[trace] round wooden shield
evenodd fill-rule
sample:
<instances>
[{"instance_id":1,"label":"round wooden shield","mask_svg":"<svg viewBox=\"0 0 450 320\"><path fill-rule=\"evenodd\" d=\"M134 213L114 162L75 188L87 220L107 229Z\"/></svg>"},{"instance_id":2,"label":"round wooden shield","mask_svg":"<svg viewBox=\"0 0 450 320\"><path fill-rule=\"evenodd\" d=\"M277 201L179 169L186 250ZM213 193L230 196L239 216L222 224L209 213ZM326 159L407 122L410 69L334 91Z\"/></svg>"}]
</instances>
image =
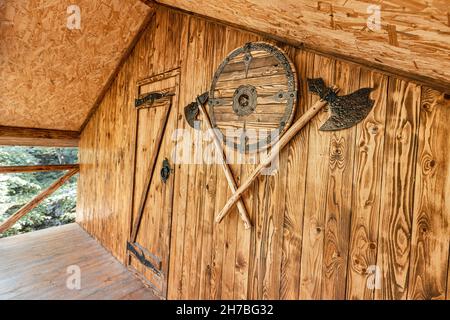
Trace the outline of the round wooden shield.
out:
<instances>
[{"instance_id":1,"label":"round wooden shield","mask_svg":"<svg viewBox=\"0 0 450 320\"><path fill-rule=\"evenodd\" d=\"M269 146L278 139L291 124L295 112L297 96L297 79L294 65L280 48L263 42L251 42L231 52L220 65L214 76L209 94L209 113L213 127L217 128L221 131L225 144L243 152L258 151Z\"/></svg>"}]
</instances>

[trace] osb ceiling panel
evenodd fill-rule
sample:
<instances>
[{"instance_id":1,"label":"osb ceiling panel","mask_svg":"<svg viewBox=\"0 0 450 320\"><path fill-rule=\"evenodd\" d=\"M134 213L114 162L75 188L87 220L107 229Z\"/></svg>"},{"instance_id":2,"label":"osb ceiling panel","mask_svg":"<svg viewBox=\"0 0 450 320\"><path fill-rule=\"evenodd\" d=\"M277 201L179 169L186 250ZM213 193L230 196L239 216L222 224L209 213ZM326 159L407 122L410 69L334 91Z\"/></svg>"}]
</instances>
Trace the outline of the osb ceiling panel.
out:
<instances>
[{"instance_id":1,"label":"osb ceiling panel","mask_svg":"<svg viewBox=\"0 0 450 320\"><path fill-rule=\"evenodd\" d=\"M450 88L450 11L449 0L327 0L323 1L299 0L228 0L224 1L210 0L156 0L157 2L245 27L274 35L280 38L302 43L311 48L327 53L346 57L384 70L389 71L428 83L434 83L443 88Z\"/></svg>"},{"instance_id":2,"label":"osb ceiling panel","mask_svg":"<svg viewBox=\"0 0 450 320\"><path fill-rule=\"evenodd\" d=\"M79 130L94 104L96 99L119 63L121 58L131 44L151 9L138 0L16 0L0 1L0 125L9 126L71 130ZM67 22L72 20L73 11L68 11L68 7L75 3L80 9L80 29L68 29Z\"/></svg>"}]
</instances>

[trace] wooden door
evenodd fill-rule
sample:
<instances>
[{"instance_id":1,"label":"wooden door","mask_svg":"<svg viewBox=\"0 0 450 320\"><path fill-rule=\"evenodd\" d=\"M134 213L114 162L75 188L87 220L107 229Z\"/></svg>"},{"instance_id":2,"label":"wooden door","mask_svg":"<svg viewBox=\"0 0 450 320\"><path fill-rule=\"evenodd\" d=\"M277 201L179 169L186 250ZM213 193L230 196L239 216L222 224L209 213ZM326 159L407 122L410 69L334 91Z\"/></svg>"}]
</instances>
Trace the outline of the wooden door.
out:
<instances>
[{"instance_id":1,"label":"wooden door","mask_svg":"<svg viewBox=\"0 0 450 320\"><path fill-rule=\"evenodd\" d=\"M161 298L166 298L168 273L174 178L175 170L172 158L172 151L173 145L171 137L177 123L179 69L154 76L138 82L137 97L143 99L150 93L162 93L166 96L150 99L138 109L136 130L135 161L135 171L131 231L130 239L127 244L128 266L133 271Z\"/></svg>"}]
</instances>

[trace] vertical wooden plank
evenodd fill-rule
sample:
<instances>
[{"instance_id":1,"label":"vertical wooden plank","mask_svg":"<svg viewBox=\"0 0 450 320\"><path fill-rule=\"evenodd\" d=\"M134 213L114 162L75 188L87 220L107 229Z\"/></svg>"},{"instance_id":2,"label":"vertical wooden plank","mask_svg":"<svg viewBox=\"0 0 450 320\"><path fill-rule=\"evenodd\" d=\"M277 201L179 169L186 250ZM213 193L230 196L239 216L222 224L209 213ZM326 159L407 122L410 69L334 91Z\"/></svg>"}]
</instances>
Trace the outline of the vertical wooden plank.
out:
<instances>
[{"instance_id":1,"label":"vertical wooden plank","mask_svg":"<svg viewBox=\"0 0 450 320\"><path fill-rule=\"evenodd\" d=\"M284 234L283 230L286 208L287 186L287 181L288 159L290 152L290 148L285 148L281 150L278 150L279 154L278 167L274 173L275 177L267 176L266 178L272 181L270 185L271 193L266 195L265 199L268 204L263 206L269 210L265 213L266 217L267 231L267 254L266 265L267 275L264 284L264 294L263 298L268 299L280 299L281 287L281 269L283 258L283 238ZM285 51L286 55L293 59L295 53L295 49L286 45L279 43L274 43L279 47Z\"/></svg>"},{"instance_id":2,"label":"vertical wooden plank","mask_svg":"<svg viewBox=\"0 0 450 320\"><path fill-rule=\"evenodd\" d=\"M233 299L234 295L234 286L235 268L237 245L236 241L238 224L239 219L237 209L235 206L223 223L225 226L224 233L223 256L223 261L224 265L222 270L221 299ZM240 31L227 27L224 46L226 49L226 55L241 44L242 39ZM240 172L240 165L233 162L229 164L234 177L238 177ZM232 195L227 185L226 188L227 199ZM240 179L235 180L239 186L240 183Z\"/></svg>"},{"instance_id":3,"label":"vertical wooden plank","mask_svg":"<svg viewBox=\"0 0 450 320\"><path fill-rule=\"evenodd\" d=\"M269 181L263 177L260 177L254 181L254 185L252 191L254 197L253 210L254 214L253 217L253 224L250 242L250 255L248 277L248 299L262 299L263 293L263 287L262 283L263 279L261 275L261 266L266 265L260 262L261 259L265 259L266 254L264 250L264 246L260 245L264 242L265 233L263 233L264 221L264 195L268 192L266 187Z\"/></svg>"},{"instance_id":4,"label":"vertical wooden plank","mask_svg":"<svg viewBox=\"0 0 450 320\"><path fill-rule=\"evenodd\" d=\"M326 299L345 299L346 280L349 236L350 232L353 171L355 136L356 126L345 130L332 132L329 148L329 171L327 179L328 181L326 204L326 220L324 234L324 240L322 290L321 298ZM341 89L340 94L343 95L351 93L359 89L360 71L360 67L337 61L336 66L334 83Z\"/></svg>"},{"instance_id":5,"label":"vertical wooden plank","mask_svg":"<svg viewBox=\"0 0 450 320\"><path fill-rule=\"evenodd\" d=\"M272 176L260 176L254 183L252 187L255 202L252 210L253 227L252 234L249 240L251 246L248 273L248 299L279 299L280 295L280 286L282 257L283 253L280 249L283 245L283 229L287 179L286 174L289 150L286 148L279 151L278 167ZM267 42L272 42L265 39L263 40ZM293 49L290 55L293 56Z\"/></svg>"},{"instance_id":6,"label":"vertical wooden plank","mask_svg":"<svg viewBox=\"0 0 450 320\"><path fill-rule=\"evenodd\" d=\"M214 157L216 152L214 144L212 142L212 137L209 137L210 140L205 140L203 146L203 160L206 164L204 196L204 210L202 213L203 218L201 223L202 231L202 246L201 257L200 276L199 299L210 299L211 285L212 244L213 240L213 234L217 225L214 221L214 216L216 211L215 207L217 191L216 190L218 175L222 169L214 163L208 164ZM199 64L204 68L203 80L204 91L209 90L210 83L217 65L221 61L217 61L217 52L222 43L217 41L221 39L221 35L224 31L225 27L207 22L205 28L203 62ZM206 135L207 125L202 117L204 139L207 139Z\"/></svg>"},{"instance_id":7,"label":"vertical wooden plank","mask_svg":"<svg viewBox=\"0 0 450 320\"><path fill-rule=\"evenodd\" d=\"M237 224L236 251L235 266L234 285L233 292L234 290L233 299L242 300L247 299L248 285L248 277L250 253L250 241L252 229L245 229L241 219L238 219ZM249 191L242 199L251 221L253 220L253 200L254 202L253 192ZM240 169L240 173L237 182L239 184L246 180L251 171L254 166L247 164L243 164Z\"/></svg>"},{"instance_id":8,"label":"vertical wooden plank","mask_svg":"<svg viewBox=\"0 0 450 320\"><path fill-rule=\"evenodd\" d=\"M249 229L245 229L241 219L237 219L236 250L234 270L235 269L233 293L233 299L243 300L247 299L248 289L249 260L251 259L250 255L251 237L254 228ZM239 168L238 175L235 175L238 185L247 180L248 175L250 174L255 165L249 164L249 158L253 155L244 155L245 163L240 165ZM253 209L254 193L251 191L245 194L242 199L251 221L253 221L254 213ZM234 47L238 47L249 41L257 41L261 40L259 36L246 33L241 33L238 39L238 42L234 44Z\"/></svg>"},{"instance_id":9,"label":"vertical wooden plank","mask_svg":"<svg viewBox=\"0 0 450 320\"><path fill-rule=\"evenodd\" d=\"M224 257L223 252L225 240L225 223L223 222L220 224L215 224L212 240L211 264L210 293L210 299L216 300L222 298L222 278L223 268L227 267L229 266L224 266ZM215 208L218 208L224 205L227 199L227 193L223 191L228 187L228 185L224 175L222 177L218 171L216 182L216 191L217 189Z\"/></svg>"},{"instance_id":10,"label":"vertical wooden plank","mask_svg":"<svg viewBox=\"0 0 450 320\"><path fill-rule=\"evenodd\" d=\"M381 198L382 176L384 145L384 138L386 115L387 89L388 77L366 69L361 69L360 87L374 87L371 97L375 102L374 107L365 120L356 126L356 142L352 202L352 216L347 277L347 299L373 299L374 289L370 289L367 285L369 275L368 268L375 265L378 239L378 229Z\"/></svg>"},{"instance_id":11,"label":"vertical wooden plank","mask_svg":"<svg viewBox=\"0 0 450 320\"><path fill-rule=\"evenodd\" d=\"M183 282L182 273L184 262L184 254L186 214L189 174L188 176L185 165L177 163L177 175L175 176L174 189L173 218L171 236L171 255L169 269L168 299L181 299L183 291ZM180 36L179 53L180 51L179 64L181 65L179 101L178 110L179 115L183 115L183 108L187 103L186 91L182 89L187 87L191 81L186 79L188 64L188 45L190 22L190 18L180 14L178 18L182 21L180 29ZM186 123L183 116L178 116L177 129L182 131L186 130ZM175 138L176 148L183 148L182 138L182 133ZM174 149L176 159L182 161L176 157L183 155L178 153L178 149Z\"/></svg>"},{"instance_id":12,"label":"vertical wooden plank","mask_svg":"<svg viewBox=\"0 0 450 320\"><path fill-rule=\"evenodd\" d=\"M218 224L214 223L211 247L210 285L210 289L209 298L214 300L222 298L222 284L223 258L223 252L225 240L225 222ZM226 38L226 27L222 26L218 26L218 33L214 47L214 71L227 54L227 49L224 45ZM216 186L215 184L216 193L215 208L221 208L225 203L228 195L225 191L228 187L224 174L217 170L216 175Z\"/></svg>"},{"instance_id":13,"label":"vertical wooden plank","mask_svg":"<svg viewBox=\"0 0 450 320\"><path fill-rule=\"evenodd\" d=\"M203 166L194 164L187 165L189 180L189 184L187 190L187 196L185 235L184 254L183 269L182 273L183 281L183 299L193 299L198 298L198 293L195 292L196 278L197 280L196 268L198 256L197 253L201 239L197 239L198 226L203 194L202 189L202 175ZM204 23L195 18L191 18L190 23L190 29L188 49L188 58L186 72L187 72L186 79L190 82L185 89L186 97L187 101L192 101L196 94L202 91L201 85L202 74L199 64L201 62L203 37ZM191 153L191 159L195 164L195 147L199 147L201 143L195 141L196 137L201 137L201 133L186 125L189 130L188 134L193 138L191 150L187 151Z\"/></svg>"},{"instance_id":14,"label":"vertical wooden plank","mask_svg":"<svg viewBox=\"0 0 450 320\"><path fill-rule=\"evenodd\" d=\"M296 300L299 296L300 272L300 263L302 247L303 223L306 180L307 161L308 154L304 150L308 150L308 140L309 128L308 125L295 136L287 147L288 151L288 155L286 173L287 178L286 187L286 195L285 200L286 206L284 215L283 230L282 261L280 275L280 299L285 299ZM308 95L307 83L306 79L312 77L313 73L313 68L314 56L303 50L296 50L295 60L294 61L299 77L299 99L297 113L294 121L298 119L309 107L305 99Z\"/></svg>"},{"instance_id":15,"label":"vertical wooden plank","mask_svg":"<svg viewBox=\"0 0 450 320\"><path fill-rule=\"evenodd\" d=\"M320 299L321 293L325 221L326 215L326 202L328 183L327 179L329 170L328 159L328 155L330 140L330 133L317 130L328 117L328 111L324 108L317 116L310 121L309 127L308 160L305 203L301 265L300 286L300 299ZM334 79L335 61L329 58L315 55L314 62L314 77L322 77L327 85L331 85ZM315 95L309 94L309 105L312 106L319 98Z\"/></svg>"},{"instance_id":16,"label":"vertical wooden plank","mask_svg":"<svg viewBox=\"0 0 450 320\"><path fill-rule=\"evenodd\" d=\"M379 245L377 255L377 267L382 275L381 290L376 290L375 299L406 299L407 295L408 272L409 268L410 248L414 194L415 167L417 151L417 138L419 123L420 93L420 86L390 77L388 89L387 121L386 125L383 179L382 198L379 234Z\"/></svg>"},{"instance_id":17,"label":"vertical wooden plank","mask_svg":"<svg viewBox=\"0 0 450 320\"><path fill-rule=\"evenodd\" d=\"M446 281L448 265L449 252L450 188L450 139L450 128L448 124L450 117L450 102L445 100L442 93L425 87L422 90L421 100L418 150L414 199L414 216L412 228L410 271L408 294L408 299L446 299Z\"/></svg>"},{"instance_id":18,"label":"vertical wooden plank","mask_svg":"<svg viewBox=\"0 0 450 320\"><path fill-rule=\"evenodd\" d=\"M200 282L205 275L200 273L201 265L202 248L204 239L202 234L204 222L204 212L208 194L206 190L207 178L207 168L202 159L204 152L199 153L199 162L196 166L195 183L195 187L190 191L194 197L193 214L195 218L194 227L195 232L193 236L193 250L190 257L196 257L188 260L191 265L189 273L190 278L189 283L189 299L199 299L199 294ZM196 58L195 64L191 66L191 71L194 76L194 90L189 92L193 99L207 89L206 80L206 61L207 44L206 40L208 31L207 22L201 19L195 19L197 28L196 40L194 53ZM203 140L203 133L207 126L202 122L201 130L196 132L200 138L197 146L202 145L202 152L206 146Z\"/></svg>"}]
</instances>

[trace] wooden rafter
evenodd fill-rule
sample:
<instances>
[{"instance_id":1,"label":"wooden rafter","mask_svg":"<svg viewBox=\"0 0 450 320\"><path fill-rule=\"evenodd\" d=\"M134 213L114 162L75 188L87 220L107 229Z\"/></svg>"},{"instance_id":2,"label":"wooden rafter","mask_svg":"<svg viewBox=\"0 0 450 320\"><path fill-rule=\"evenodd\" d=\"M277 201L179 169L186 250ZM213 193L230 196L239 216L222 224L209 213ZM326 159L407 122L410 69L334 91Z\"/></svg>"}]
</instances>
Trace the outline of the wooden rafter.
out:
<instances>
[{"instance_id":1,"label":"wooden rafter","mask_svg":"<svg viewBox=\"0 0 450 320\"><path fill-rule=\"evenodd\" d=\"M73 176L80 171L78 167L69 171L63 176L57 180L55 182L25 205L12 215L0 225L0 234L6 231L16 223L20 219L41 203L42 201L53 193Z\"/></svg>"},{"instance_id":2,"label":"wooden rafter","mask_svg":"<svg viewBox=\"0 0 450 320\"><path fill-rule=\"evenodd\" d=\"M76 164L64 164L60 165L44 165L22 166L0 166L0 174L11 173L16 173L37 172L60 171L78 169L80 165Z\"/></svg>"},{"instance_id":3,"label":"wooden rafter","mask_svg":"<svg viewBox=\"0 0 450 320\"><path fill-rule=\"evenodd\" d=\"M0 145L27 146L39 146L62 147L74 147L78 146L80 134L76 131L56 130L45 129L27 128L18 127L0 126Z\"/></svg>"}]
</instances>

